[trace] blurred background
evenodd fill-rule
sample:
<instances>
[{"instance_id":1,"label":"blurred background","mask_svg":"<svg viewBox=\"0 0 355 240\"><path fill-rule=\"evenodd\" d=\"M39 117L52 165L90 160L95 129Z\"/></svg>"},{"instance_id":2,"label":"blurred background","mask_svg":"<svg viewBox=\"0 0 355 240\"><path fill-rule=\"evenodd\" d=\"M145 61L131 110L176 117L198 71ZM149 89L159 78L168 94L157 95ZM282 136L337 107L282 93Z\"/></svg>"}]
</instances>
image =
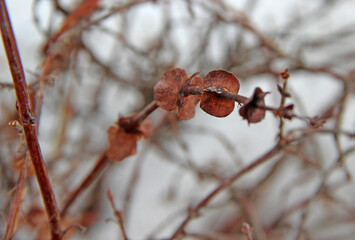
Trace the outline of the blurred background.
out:
<instances>
[{"instance_id":1,"label":"blurred background","mask_svg":"<svg viewBox=\"0 0 355 240\"><path fill-rule=\"evenodd\" d=\"M202 77L211 70L224 69L236 75L240 82L239 94L250 97L256 87L272 92L264 98L268 106L278 107L282 97L277 87L284 84L279 74L287 67L289 72L286 104L294 104L294 112L302 118L285 119L281 128L279 119L269 112L261 123L249 124L239 114L239 105L227 118L216 118L205 113L198 107L194 118L187 121L178 120L175 113L158 109L149 118L155 127L152 138L138 142L137 154L122 161L109 163L94 180L90 187L81 193L63 217L63 228L69 228L65 239L123 239L106 193L110 188L116 206L122 213L125 229L129 239L170 239L187 216L189 207L199 203L226 179L274 149L281 133L289 143L262 164L247 172L219 194L206 206L199 210L199 216L189 221L179 239L249 239L241 230L244 222L252 227L253 239L354 239L355 209L355 110L355 0L285 0L136 0L130 1L108 0L10 0L7 4L24 67L34 110L39 124L39 140L60 211L71 193L88 175L107 146L107 128L115 124L119 117L126 117L141 110L154 99L153 88L164 72L175 67L183 68L190 75L198 71ZM26 149L17 130L8 126L8 122L17 119L14 90L4 51L0 51L0 211L0 236L4 234L19 173L26 157ZM25 180L21 213L13 239L49 239L47 221L33 169L29 166Z\"/></svg>"}]
</instances>

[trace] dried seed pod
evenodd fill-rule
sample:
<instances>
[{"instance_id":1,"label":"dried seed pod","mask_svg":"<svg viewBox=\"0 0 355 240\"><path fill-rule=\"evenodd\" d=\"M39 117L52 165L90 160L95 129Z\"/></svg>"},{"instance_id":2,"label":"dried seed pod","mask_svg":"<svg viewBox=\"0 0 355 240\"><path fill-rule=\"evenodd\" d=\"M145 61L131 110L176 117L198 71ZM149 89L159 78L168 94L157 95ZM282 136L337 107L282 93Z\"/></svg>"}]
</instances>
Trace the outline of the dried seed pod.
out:
<instances>
[{"instance_id":1,"label":"dried seed pod","mask_svg":"<svg viewBox=\"0 0 355 240\"><path fill-rule=\"evenodd\" d=\"M136 154L137 150L137 141L143 138L145 139L150 137L153 132L153 126L150 120L146 119L140 125L135 128L130 130L131 131L126 131L121 125L120 127L120 122L125 122L128 118L120 118L118 126L113 126L109 127L107 131L108 137L108 141L109 145L107 151L107 156L111 159L115 161L121 161L130 156Z\"/></svg>"},{"instance_id":2,"label":"dried seed pod","mask_svg":"<svg viewBox=\"0 0 355 240\"><path fill-rule=\"evenodd\" d=\"M111 159L115 161L121 161L127 157L131 156L135 154L137 150L137 137L135 134L127 133L122 128L115 126L110 126L107 131L108 137L108 141L109 145L107 151L107 156Z\"/></svg>"},{"instance_id":3,"label":"dried seed pod","mask_svg":"<svg viewBox=\"0 0 355 240\"><path fill-rule=\"evenodd\" d=\"M162 77L159 81L154 88L154 97L156 102L158 106L167 111L172 111L177 109L177 113L179 118L183 120L187 120L192 118L195 114L195 108L200 100L200 95L194 95L184 96L182 88L195 87L202 86L202 78L196 75L198 74L196 73L189 77L184 70L179 68L175 68L164 73Z\"/></svg>"},{"instance_id":4,"label":"dried seed pod","mask_svg":"<svg viewBox=\"0 0 355 240\"><path fill-rule=\"evenodd\" d=\"M260 122L263 118L264 120L266 110L261 108L259 108L265 106L265 104L264 97L270 92L263 92L258 86L254 91L252 97L248 99L248 100L240 110L239 112L242 117L248 121L248 123L255 123Z\"/></svg>"},{"instance_id":5,"label":"dried seed pod","mask_svg":"<svg viewBox=\"0 0 355 240\"><path fill-rule=\"evenodd\" d=\"M234 101L223 98L223 97L211 92L204 92L201 97L201 101L200 105L201 109L207 113L212 115L216 117L225 117L229 115L234 109L235 103ZM206 89L210 87L217 87L222 88L232 93L237 94L239 90L240 86L238 78L230 72L223 70L215 70L210 72L205 76L203 84L203 88Z\"/></svg>"},{"instance_id":6,"label":"dried seed pod","mask_svg":"<svg viewBox=\"0 0 355 240\"><path fill-rule=\"evenodd\" d=\"M154 88L154 98L158 106L167 111L171 111L176 109L179 98L179 94L180 88L185 80L188 79L188 76L184 70L179 68L175 68L164 73L160 80Z\"/></svg>"},{"instance_id":7,"label":"dried seed pod","mask_svg":"<svg viewBox=\"0 0 355 240\"><path fill-rule=\"evenodd\" d=\"M178 115L179 119L184 120L188 120L194 117L195 113L196 106L200 100L201 99L201 95L189 95L191 96L184 97L180 97L178 107ZM197 87L202 86L203 82L203 79L199 76L194 76L191 80L187 86L188 87Z\"/></svg>"}]
</instances>

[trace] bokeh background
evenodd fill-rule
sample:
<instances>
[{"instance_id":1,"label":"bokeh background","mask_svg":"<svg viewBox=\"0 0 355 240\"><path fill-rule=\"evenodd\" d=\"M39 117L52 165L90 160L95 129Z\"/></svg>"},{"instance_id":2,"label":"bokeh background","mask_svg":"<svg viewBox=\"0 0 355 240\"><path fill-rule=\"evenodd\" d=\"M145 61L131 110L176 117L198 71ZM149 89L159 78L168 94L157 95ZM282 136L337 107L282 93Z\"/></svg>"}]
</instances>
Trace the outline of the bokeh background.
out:
<instances>
[{"instance_id":1,"label":"bokeh background","mask_svg":"<svg viewBox=\"0 0 355 240\"><path fill-rule=\"evenodd\" d=\"M39 125L39 140L60 210L70 194L90 172L100 155L107 147L107 128L115 124L119 116L124 117L141 110L154 99L153 88L164 72L175 67L184 68L189 75L199 71L202 77L213 69L225 69L236 75L240 82L240 94L249 97L257 86L270 93L266 98L266 105L278 107L281 99L277 86L283 84L279 73L288 68L290 75L287 87L291 97L287 99L287 104L294 104L294 112L303 119L284 120L283 133L291 142L274 156L245 174L215 197L184 229L181 239L248 239L241 230L243 222L251 225L254 239L352 239L355 234L355 184L353 179L355 172L355 44L355 1L349 0L266 0L135 0L131 1L27 0L12 0L7 3ZM155 111L149 118L156 129L150 139L139 142L137 154L118 163L113 161L99 175L87 190L80 194L63 219L66 228L71 226L66 239L121 239L122 235L105 192L111 189L116 206L122 213L127 235L131 239L170 239L186 217L190 206L195 206L226 179L274 148L277 143L280 130L280 119L267 112L265 119L258 124L249 124L240 117L237 104L234 112L226 118L216 118L207 114L197 107L196 115L192 120L184 121L178 120L175 112ZM18 174L26 154L17 131L8 126L8 122L17 119L14 93L4 51L0 51L0 213L0 235L4 234ZM22 209L14 239L47 239L47 222L35 177L29 166L23 193ZM90 5L73 17L73 13L85 2ZM317 118L322 124L316 126L311 122Z\"/></svg>"}]
</instances>

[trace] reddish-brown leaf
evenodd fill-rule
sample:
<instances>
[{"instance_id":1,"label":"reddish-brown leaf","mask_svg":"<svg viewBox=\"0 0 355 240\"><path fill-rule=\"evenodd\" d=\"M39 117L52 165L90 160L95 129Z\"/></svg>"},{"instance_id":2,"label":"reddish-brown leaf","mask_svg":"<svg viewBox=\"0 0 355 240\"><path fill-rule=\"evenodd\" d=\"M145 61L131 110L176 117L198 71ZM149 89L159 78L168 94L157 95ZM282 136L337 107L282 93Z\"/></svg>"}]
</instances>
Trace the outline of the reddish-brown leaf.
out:
<instances>
[{"instance_id":1,"label":"reddish-brown leaf","mask_svg":"<svg viewBox=\"0 0 355 240\"><path fill-rule=\"evenodd\" d=\"M234 109L235 104L234 101L226 99L217 95L216 93L204 92L201 97L201 102L200 106L202 110L203 110L207 113L212 115L216 117L225 117L229 115ZM224 70L215 70L210 72L205 76L203 84L204 89L211 87L219 87L236 94L238 93L240 86L239 81L236 76L229 72Z\"/></svg>"},{"instance_id":2,"label":"reddish-brown leaf","mask_svg":"<svg viewBox=\"0 0 355 240\"><path fill-rule=\"evenodd\" d=\"M107 151L107 156L111 159L115 161L122 161L127 157L131 156L135 154L137 150L137 141L143 138L146 139L150 137L153 133L153 124L149 119L145 119L140 125L128 130L124 129L123 124L128 122L134 115L130 116L132 117L127 118L123 118L119 119L119 123L118 126L113 126L109 127L107 131L108 135L108 143L109 145Z\"/></svg>"},{"instance_id":3,"label":"reddish-brown leaf","mask_svg":"<svg viewBox=\"0 0 355 240\"><path fill-rule=\"evenodd\" d=\"M127 133L121 128L117 126L112 126L107 129L108 136L108 141L109 145L107 151L107 156L111 159L115 161L121 161L127 157L134 155L136 153L137 143L137 135L135 134Z\"/></svg>"},{"instance_id":4,"label":"reddish-brown leaf","mask_svg":"<svg viewBox=\"0 0 355 240\"><path fill-rule=\"evenodd\" d=\"M180 98L178 109L178 115L179 119L184 120L188 120L194 117L196 105L197 105L201 98L201 95L191 95L189 96ZM199 76L194 76L188 86L191 87L197 87L202 86L203 82L203 79Z\"/></svg>"},{"instance_id":5,"label":"reddish-brown leaf","mask_svg":"<svg viewBox=\"0 0 355 240\"><path fill-rule=\"evenodd\" d=\"M263 92L258 86L254 91L253 95L252 96L244 105L240 110L239 112L242 117L248 121L248 123L256 123L261 121L265 116L265 109L263 109L259 108L265 106L265 103L264 98L267 93L268 95L268 92Z\"/></svg>"},{"instance_id":6,"label":"reddish-brown leaf","mask_svg":"<svg viewBox=\"0 0 355 240\"><path fill-rule=\"evenodd\" d=\"M164 73L160 80L154 88L154 98L158 106L167 111L171 111L176 109L179 97L179 91L182 84L189 77L184 70L179 68L174 68Z\"/></svg>"}]
</instances>

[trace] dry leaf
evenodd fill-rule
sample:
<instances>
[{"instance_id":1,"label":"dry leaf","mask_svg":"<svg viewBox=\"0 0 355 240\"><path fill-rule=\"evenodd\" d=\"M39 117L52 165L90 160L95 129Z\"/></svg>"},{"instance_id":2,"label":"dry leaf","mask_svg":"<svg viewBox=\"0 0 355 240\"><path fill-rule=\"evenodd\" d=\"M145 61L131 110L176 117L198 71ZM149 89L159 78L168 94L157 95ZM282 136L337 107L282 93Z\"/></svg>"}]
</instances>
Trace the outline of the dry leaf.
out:
<instances>
[{"instance_id":1,"label":"dry leaf","mask_svg":"<svg viewBox=\"0 0 355 240\"><path fill-rule=\"evenodd\" d=\"M127 123L134 115L130 116L132 117L126 118L120 118L118 126L113 126L109 127L107 131L108 137L108 141L109 145L107 151L107 156L111 159L115 161L121 161L130 156L136 154L137 150L137 141L143 138L146 139L150 137L153 133L153 125L150 120L146 119L138 126L132 129L128 130L124 129L124 125L121 123Z\"/></svg>"},{"instance_id":2,"label":"dry leaf","mask_svg":"<svg viewBox=\"0 0 355 240\"><path fill-rule=\"evenodd\" d=\"M128 133L127 133L121 128L117 126L112 126L107 129L108 136L108 141L109 145L107 151L107 156L111 159L115 161L121 161L127 157L134 155L136 153L137 143L138 138L136 134Z\"/></svg>"},{"instance_id":3,"label":"dry leaf","mask_svg":"<svg viewBox=\"0 0 355 240\"><path fill-rule=\"evenodd\" d=\"M248 123L256 123L261 121L265 116L265 109L258 108L261 106L265 106L265 103L264 98L267 93L268 95L268 92L263 92L258 86L254 91L253 95L252 96L244 105L240 110L239 112L242 117L248 121Z\"/></svg>"}]
</instances>

